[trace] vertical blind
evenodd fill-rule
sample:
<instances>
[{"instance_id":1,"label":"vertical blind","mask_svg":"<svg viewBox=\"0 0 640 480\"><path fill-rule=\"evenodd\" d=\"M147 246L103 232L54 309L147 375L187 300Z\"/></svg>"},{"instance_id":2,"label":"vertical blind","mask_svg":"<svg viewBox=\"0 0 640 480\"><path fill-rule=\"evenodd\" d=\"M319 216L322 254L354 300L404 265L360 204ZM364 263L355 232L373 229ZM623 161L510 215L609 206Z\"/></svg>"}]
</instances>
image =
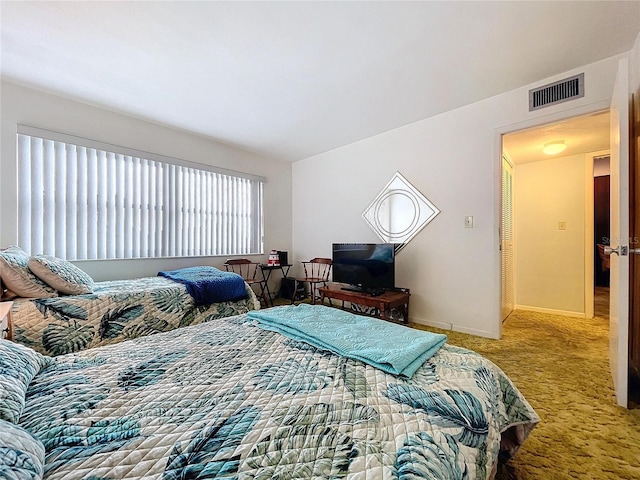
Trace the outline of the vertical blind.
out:
<instances>
[{"instance_id":1,"label":"vertical blind","mask_svg":"<svg viewBox=\"0 0 640 480\"><path fill-rule=\"evenodd\" d=\"M232 255L263 253L263 178L231 172L104 144L23 126L18 132L19 244L34 254L42 253L70 260Z\"/></svg>"}]
</instances>

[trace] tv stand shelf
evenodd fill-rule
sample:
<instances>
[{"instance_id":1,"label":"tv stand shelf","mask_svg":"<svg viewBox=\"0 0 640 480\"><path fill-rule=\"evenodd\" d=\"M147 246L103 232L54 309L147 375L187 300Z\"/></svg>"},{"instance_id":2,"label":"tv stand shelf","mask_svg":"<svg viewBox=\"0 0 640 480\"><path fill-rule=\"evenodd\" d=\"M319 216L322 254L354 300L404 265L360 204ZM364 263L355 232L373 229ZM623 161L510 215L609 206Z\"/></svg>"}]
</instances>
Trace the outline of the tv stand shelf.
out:
<instances>
[{"instance_id":1,"label":"tv stand shelf","mask_svg":"<svg viewBox=\"0 0 640 480\"><path fill-rule=\"evenodd\" d=\"M389 290L374 296L370 294L360 292L356 292L339 288L324 287L319 289L321 297L321 303L324 303L325 298L329 300L329 305L333 306L332 300L337 300L342 301L342 308L344 308L344 301L349 302L353 304L362 305L375 308L377 317L387 321L392 308L399 308L403 315L403 323L408 323L409 315L409 302L410 296L409 289Z\"/></svg>"}]
</instances>

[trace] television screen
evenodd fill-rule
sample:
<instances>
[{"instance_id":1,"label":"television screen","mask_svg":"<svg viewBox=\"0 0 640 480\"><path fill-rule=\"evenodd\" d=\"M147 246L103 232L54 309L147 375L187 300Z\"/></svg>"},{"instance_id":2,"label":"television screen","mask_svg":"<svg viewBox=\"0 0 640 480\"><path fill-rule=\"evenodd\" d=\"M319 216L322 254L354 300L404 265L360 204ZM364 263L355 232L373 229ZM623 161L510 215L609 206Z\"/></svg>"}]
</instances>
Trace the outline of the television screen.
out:
<instances>
[{"instance_id":1,"label":"television screen","mask_svg":"<svg viewBox=\"0 0 640 480\"><path fill-rule=\"evenodd\" d=\"M385 289L391 289L395 287L395 261L394 244L343 243L335 243L332 248L333 274L333 282L351 285L362 291L377 291Z\"/></svg>"}]
</instances>

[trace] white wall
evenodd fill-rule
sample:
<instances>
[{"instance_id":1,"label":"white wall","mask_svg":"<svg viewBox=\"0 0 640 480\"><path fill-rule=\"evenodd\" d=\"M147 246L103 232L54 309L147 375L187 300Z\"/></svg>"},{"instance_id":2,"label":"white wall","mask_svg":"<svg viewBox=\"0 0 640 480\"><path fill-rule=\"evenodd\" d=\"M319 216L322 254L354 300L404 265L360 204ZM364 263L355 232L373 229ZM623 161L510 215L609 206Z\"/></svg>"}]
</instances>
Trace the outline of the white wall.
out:
<instances>
[{"instance_id":1,"label":"white wall","mask_svg":"<svg viewBox=\"0 0 640 480\"><path fill-rule=\"evenodd\" d=\"M593 175L594 177L605 176L610 175L610 161L609 157L599 157L595 159L594 158Z\"/></svg>"},{"instance_id":2,"label":"white wall","mask_svg":"<svg viewBox=\"0 0 640 480\"><path fill-rule=\"evenodd\" d=\"M379 241L361 217L362 211L397 170L441 210L441 214L402 250L397 257L396 285L411 288L411 321L497 338L500 336L500 277L499 226L501 134L606 108L609 103L619 56L615 57L436 116L294 163L293 168L293 246L296 260L330 255L332 242ZM585 98L546 108L533 113L528 113L528 90L585 71ZM474 229L464 228L464 215L474 215Z\"/></svg>"},{"instance_id":3,"label":"white wall","mask_svg":"<svg viewBox=\"0 0 640 480\"><path fill-rule=\"evenodd\" d=\"M1 83L0 181L0 247L17 244L16 137L16 124L23 124L195 162L263 176L267 178L264 191L265 233L264 247L267 254L270 249L291 250L291 164L262 156L205 138L119 114L114 112L8 82ZM75 262L96 280L103 280L155 275L160 270L196 265L208 265L221 266L226 257L193 257L195 258L91 261ZM265 255L257 258L267 261Z\"/></svg>"},{"instance_id":4,"label":"white wall","mask_svg":"<svg viewBox=\"0 0 640 480\"><path fill-rule=\"evenodd\" d=\"M514 168L514 216L516 253L515 258L516 308L577 315L585 315L585 199L586 158L585 153L518 165ZM559 222L564 222L565 230L561 229Z\"/></svg>"}]
</instances>

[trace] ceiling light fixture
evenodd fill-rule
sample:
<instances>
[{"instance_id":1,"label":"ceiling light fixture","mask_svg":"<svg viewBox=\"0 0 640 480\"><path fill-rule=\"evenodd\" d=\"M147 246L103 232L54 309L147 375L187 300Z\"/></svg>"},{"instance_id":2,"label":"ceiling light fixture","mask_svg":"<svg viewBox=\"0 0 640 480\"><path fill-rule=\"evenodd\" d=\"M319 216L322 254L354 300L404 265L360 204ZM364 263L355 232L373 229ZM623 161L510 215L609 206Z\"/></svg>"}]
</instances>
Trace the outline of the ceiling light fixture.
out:
<instances>
[{"instance_id":1,"label":"ceiling light fixture","mask_svg":"<svg viewBox=\"0 0 640 480\"><path fill-rule=\"evenodd\" d=\"M566 144L562 141L554 141L545 144L543 148L543 153L550 155L554 155L560 153L566 149Z\"/></svg>"}]
</instances>

